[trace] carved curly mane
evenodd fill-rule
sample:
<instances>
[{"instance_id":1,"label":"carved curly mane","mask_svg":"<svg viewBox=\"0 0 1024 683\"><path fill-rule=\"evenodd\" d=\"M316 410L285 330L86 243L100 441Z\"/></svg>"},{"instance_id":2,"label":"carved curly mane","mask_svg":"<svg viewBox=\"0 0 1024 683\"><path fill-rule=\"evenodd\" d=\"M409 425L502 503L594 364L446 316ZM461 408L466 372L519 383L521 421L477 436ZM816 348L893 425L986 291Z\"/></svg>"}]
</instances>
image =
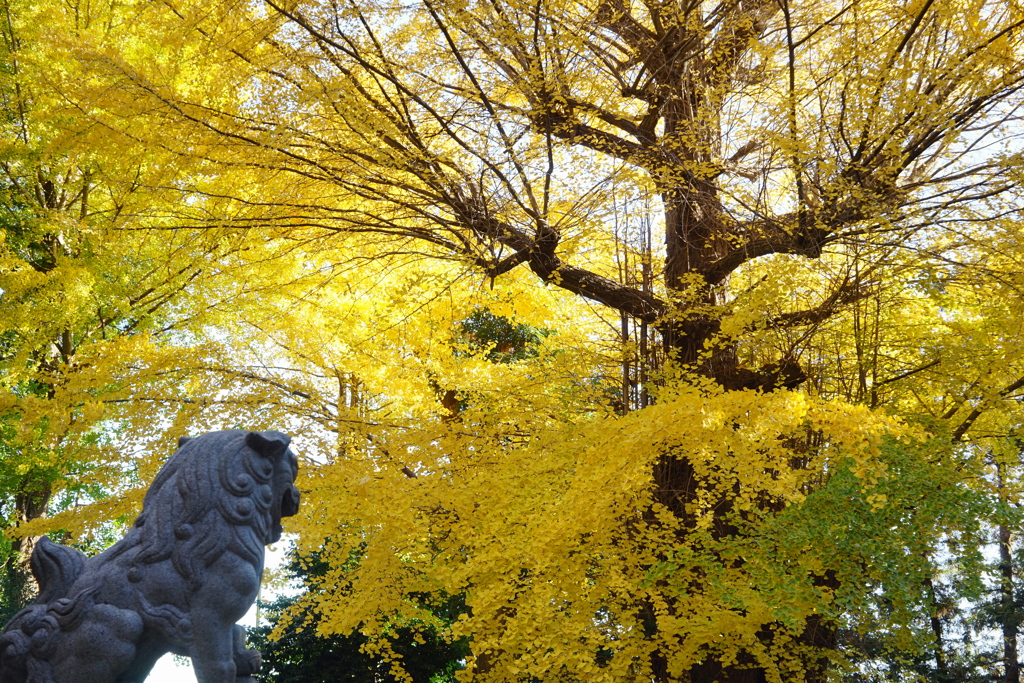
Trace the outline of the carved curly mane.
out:
<instances>
[{"instance_id":1,"label":"carved curly mane","mask_svg":"<svg viewBox=\"0 0 1024 683\"><path fill-rule=\"evenodd\" d=\"M279 438L280 449L263 454L252 448L250 432L235 430L209 434L200 439L181 439L180 447L163 467L146 494L142 510L131 533L121 542L128 546L121 551L135 551L128 577L132 582L141 580L146 566L169 559L179 574L190 581L201 581L205 570L228 549L255 565L262 563L264 545L272 540L272 529L281 520L272 518L273 499L281 494L271 489L276 460L287 455L288 437L277 432L264 432ZM223 539L230 536L232 542L225 546ZM161 514L149 514L155 507Z\"/></svg>"}]
</instances>

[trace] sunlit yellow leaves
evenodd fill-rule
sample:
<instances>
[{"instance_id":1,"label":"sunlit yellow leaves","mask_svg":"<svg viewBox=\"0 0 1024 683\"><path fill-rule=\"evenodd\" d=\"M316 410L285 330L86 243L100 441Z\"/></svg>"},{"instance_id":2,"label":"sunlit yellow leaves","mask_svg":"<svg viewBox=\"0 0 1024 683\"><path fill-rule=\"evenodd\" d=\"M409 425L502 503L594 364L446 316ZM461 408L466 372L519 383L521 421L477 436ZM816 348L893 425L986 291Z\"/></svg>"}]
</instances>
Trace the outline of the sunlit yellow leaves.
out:
<instances>
[{"instance_id":1,"label":"sunlit yellow leaves","mask_svg":"<svg viewBox=\"0 0 1024 683\"><path fill-rule=\"evenodd\" d=\"M346 586L345 590L316 598L331 609L325 628L347 631L371 614L403 615L412 606L400 596L430 590L465 590L471 612L455 623L454 635L472 635L476 656L487 655L487 669L476 671L481 680L551 676L555 671L602 680L627 679L632 663L656 646L680 669L690 667L705 647L731 658L754 645L759 628L790 610L784 621L798 633L803 616L827 608L828 595L816 590L802 568L783 582L800 597L783 598L765 584L759 565L776 562L755 545L712 538L710 509L725 491L731 493L738 525L759 519L766 496L782 505L804 500L807 484L835 468L857 467L869 507L885 500L872 489L885 472L876 448L884 434L901 429L893 422L858 407L812 399L801 393L705 392L681 387L664 393L655 407L617 419L582 419L571 425L532 423L530 439L507 445L480 432L488 423L479 423L474 438L439 424L423 438L408 430L401 436L418 462L419 476L412 480L397 470L350 460L319 468L306 511L294 527L312 547L329 537L340 555L359 552L359 566L330 575L326 584ZM665 457L685 457L707 493L689 511L699 522L687 534L690 545L678 545L682 520L651 499L651 467ZM634 610L647 599L658 605L661 639L654 643L641 635ZM722 552L741 552L745 563L711 577L712 558ZM611 664L597 664L593 654L599 646L612 648ZM474 398L482 404L500 400L483 391ZM690 586L667 602L662 594ZM815 446L799 445L813 433Z\"/></svg>"},{"instance_id":2,"label":"sunlit yellow leaves","mask_svg":"<svg viewBox=\"0 0 1024 683\"><path fill-rule=\"evenodd\" d=\"M1007 460L1007 438L1021 423L1020 378L1024 376L1019 124L1020 8L1011 2L943 0L662 4L531 2L330 3L306 0L279 6L235 2L33 6L14 15L27 43L19 84L35 87L30 135L4 141L3 157L21 154L12 175L90 185L92 212L57 202L37 207L28 239L4 238L0 331L21 336L3 374L12 427L28 468L53 465L68 453L108 455L98 443L123 442L132 480L96 515L124 514L180 434L238 425L284 429L297 437L306 505L290 526L303 550L322 550L331 566L316 601L325 633L361 629L390 662L387 637L395 623L432 622L421 596L465 595L467 608L447 634L473 641L465 678L621 681L684 676L701 662L755 666L771 681L797 681L819 656L801 636L812 621L847 619L882 581L918 581L943 523L964 524L954 496L984 489L971 445ZM518 360L460 327L478 310L544 331ZM906 588L894 612L909 622L915 604ZM42 244L64 248L51 264Z\"/></svg>"}]
</instances>

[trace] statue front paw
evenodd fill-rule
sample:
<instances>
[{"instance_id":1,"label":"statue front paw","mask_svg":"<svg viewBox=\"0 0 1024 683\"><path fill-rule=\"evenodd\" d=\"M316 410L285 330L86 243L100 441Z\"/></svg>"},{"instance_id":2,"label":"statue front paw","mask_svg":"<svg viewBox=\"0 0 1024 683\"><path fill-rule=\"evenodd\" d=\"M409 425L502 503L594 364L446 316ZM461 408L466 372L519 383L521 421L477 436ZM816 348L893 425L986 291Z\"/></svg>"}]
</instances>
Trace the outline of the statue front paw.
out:
<instances>
[{"instance_id":1,"label":"statue front paw","mask_svg":"<svg viewBox=\"0 0 1024 683\"><path fill-rule=\"evenodd\" d=\"M260 651L255 649L249 649L245 647L245 628L236 624L233 628L233 657L236 668L236 678L239 682L247 679L260 671L262 660Z\"/></svg>"},{"instance_id":2,"label":"statue front paw","mask_svg":"<svg viewBox=\"0 0 1024 683\"><path fill-rule=\"evenodd\" d=\"M237 680L249 679L254 674L258 673L261 669L262 659L260 651L252 649L247 649L235 653L236 674Z\"/></svg>"}]
</instances>

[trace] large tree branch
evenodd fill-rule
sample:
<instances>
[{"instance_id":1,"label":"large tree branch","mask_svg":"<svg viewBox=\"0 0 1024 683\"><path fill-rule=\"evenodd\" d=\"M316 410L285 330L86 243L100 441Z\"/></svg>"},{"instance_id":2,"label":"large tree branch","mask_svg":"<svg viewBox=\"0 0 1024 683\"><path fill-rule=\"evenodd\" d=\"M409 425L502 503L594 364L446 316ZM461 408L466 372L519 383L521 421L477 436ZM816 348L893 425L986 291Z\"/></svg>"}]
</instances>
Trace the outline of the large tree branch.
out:
<instances>
[{"instance_id":1,"label":"large tree branch","mask_svg":"<svg viewBox=\"0 0 1024 683\"><path fill-rule=\"evenodd\" d=\"M643 160L652 156L650 146L626 140L614 134L589 125L579 120L576 116L560 111L549 109L532 117L534 125L541 130L549 129L555 137L631 163L644 166Z\"/></svg>"},{"instance_id":2,"label":"large tree branch","mask_svg":"<svg viewBox=\"0 0 1024 683\"><path fill-rule=\"evenodd\" d=\"M767 323L767 328L786 328L807 325L813 325L823 322L835 314L840 307L860 300L868 296L869 292L859 285L861 283L847 281L836 288L823 302L812 308L784 313L771 319Z\"/></svg>"},{"instance_id":3,"label":"large tree branch","mask_svg":"<svg viewBox=\"0 0 1024 683\"><path fill-rule=\"evenodd\" d=\"M993 400L1005 398L1020 389L1024 388L1024 376L997 392L993 398L983 401L969 413L966 417L953 431L951 435L951 439L954 443L963 442L967 432L982 414L990 408Z\"/></svg>"},{"instance_id":4,"label":"large tree branch","mask_svg":"<svg viewBox=\"0 0 1024 683\"><path fill-rule=\"evenodd\" d=\"M554 255L537 252L532 252L529 261L530 268L544 280L573 293L598 302L625 313L635 319L651 324L655 323L667 310L667 305L652 295L637 289L625 286L615 281L584 269L566 264Z\"/></svg>"},{"instance_id":5,"label":"large tree branch","mask_svg":"<svg viewBox=\"0 0 1024 683\"><path fill-rule=\"evenodd\" d=\"M477 212L472 212L461 206L458 213L472 231L482 239L494 239L514 250L514 254L498 262L477 261L489 275L494 276L508 271L522 263L527 263L533 272L545 282L618 310L638 320L653 324L668 311L667 304L651 294L632 288L588 270L567 264L556 255L557 235L554 231L533 238L511 226Z\"/></svg>"},{"instance_id":6,"label":"large tree branch","mask_svg":"<svg viewBox=\"0 0 1024 683\"><path fill-rule=\"evenodd\" d=\"M819 228L805 228L795 227L797 222L795 214L788 214L774 221L760 221L751 232L762 235L749 240L700 271L709 285L718 285L730 274L747 261L774 253L784 253L801 255L811 258L818 258L821 254L823 246L829 241L830 231ZM786 225L794 225L792 232L786 229Z\"/></svg>"}]
</instances>

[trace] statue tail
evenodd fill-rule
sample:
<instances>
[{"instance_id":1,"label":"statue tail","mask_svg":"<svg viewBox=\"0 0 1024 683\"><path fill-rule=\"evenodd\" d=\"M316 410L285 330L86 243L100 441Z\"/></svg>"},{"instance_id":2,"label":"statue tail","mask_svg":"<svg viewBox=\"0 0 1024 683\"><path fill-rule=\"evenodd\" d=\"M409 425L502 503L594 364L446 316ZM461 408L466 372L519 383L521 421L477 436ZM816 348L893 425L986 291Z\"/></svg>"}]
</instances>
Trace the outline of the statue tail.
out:
<instances>
[{"instance_id":1,"label":"statue tail","mask_svg":"<svg viewBox=\"0 0 1024 683\"><path fill-rule=\"evenodd\" d=\"M0 635L0 680L4 683L53 683L52 673L47 660L59 636L62 621L66 621L84 612L80 607L83 601L89 602L95 590L82 592L81 599L65 600L71 588L84 569L86 556L80 551L57 544L44 536L37 543L30 560L31 569L40 589L39 594L32 604L14 616Z\"/></svg>"},{"instance_id":2,"label":"statue tail","mask_svg":"<svg viewBox=\"0 0 1024 683\"><path fill-rule=\"evenodd\" d=\"M33 603L47 605L67 596L72 586L84 569L86 556L78 550L60 545L43 536L36 545L30 560L31 570L39 586L39 595Z\"/></svg>"}]
</instances>

